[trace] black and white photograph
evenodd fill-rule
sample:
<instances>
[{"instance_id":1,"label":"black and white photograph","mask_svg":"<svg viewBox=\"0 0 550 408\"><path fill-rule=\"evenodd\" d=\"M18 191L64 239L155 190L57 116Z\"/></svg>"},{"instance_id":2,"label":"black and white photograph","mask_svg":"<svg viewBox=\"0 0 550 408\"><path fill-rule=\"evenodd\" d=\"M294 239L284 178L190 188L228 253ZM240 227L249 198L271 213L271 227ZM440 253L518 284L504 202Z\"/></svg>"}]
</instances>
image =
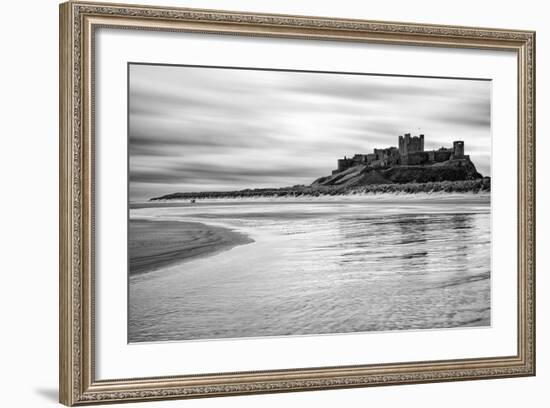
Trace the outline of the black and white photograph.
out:
<instances>
[{"instance_id":1,"label":"black and white photograph","mask_svg":"<svg viewBox=\"0 0 550 408\"><path fill-rule=\"evenodd\" d=\"M229 67L128 63L128 343L361 333L406 330L440 330L491 326L491 80L479 78L415 77L363 72L302 71Z\"/></svg>"}]
</instances>

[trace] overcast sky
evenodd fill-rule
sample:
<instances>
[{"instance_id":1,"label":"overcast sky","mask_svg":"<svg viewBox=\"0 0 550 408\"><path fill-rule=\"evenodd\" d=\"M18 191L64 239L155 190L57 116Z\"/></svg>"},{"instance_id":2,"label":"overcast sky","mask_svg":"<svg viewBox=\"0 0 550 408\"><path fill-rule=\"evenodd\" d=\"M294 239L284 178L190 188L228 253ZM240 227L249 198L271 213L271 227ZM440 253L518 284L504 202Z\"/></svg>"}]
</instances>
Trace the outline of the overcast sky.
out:
<instances>
[{"instance_id":1,"label":"overcast sky","mask_svg":"<svg viewBox=\"0 0 550 408\"><path fill-rule=\"evenodd\" d=\"M236 190L246 188L279 187L310 183L318 177L329 175L341 156L372 152L373 148L396 146L398 135L425 133L425 150L452 146L453 140L464 140L466 154L470 155L479 172L490 176L490 82L486 81L270 71L143 65L132 64L130 68L129 91L129 114L130 200L135 201L175 192Z\"/></svg>"}]
</instances>

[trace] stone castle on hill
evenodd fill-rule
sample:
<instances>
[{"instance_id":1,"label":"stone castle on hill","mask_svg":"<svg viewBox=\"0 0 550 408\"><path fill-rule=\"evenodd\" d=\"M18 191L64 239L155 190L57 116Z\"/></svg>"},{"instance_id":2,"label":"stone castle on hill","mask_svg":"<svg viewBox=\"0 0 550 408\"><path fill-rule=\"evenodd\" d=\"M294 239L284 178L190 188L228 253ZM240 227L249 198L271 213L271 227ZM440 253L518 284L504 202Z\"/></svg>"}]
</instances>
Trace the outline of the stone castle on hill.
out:
<instances>
[{"instance_id":1,"label":"stone castle on hill","mask_svg":"<svg viewBox=\"0 0 550 408\"><path fill-rule=\"evenodd\" d=\"M332 175L324 176L315 180L309 185L295 185L291 187L269 188L256 188L237 191L197 192L175 193L153 198L151 200L164 200L179 199L192 200L206 198L250 197L264 196L293 197L304 195L308 196L331 195L353 193L383 193L404 192L408 193L453 192L490 192L491 186L490 177L483 177L476 169L469 156L464 154L464 141L455 141L451 148L442 147L436 150L424 151L424 135L413 136L407 134L398 137L398 146L381 149L374 149L373 153L365 154L356 154L350 158L338 159L338 168L332 171Z\"/></svg>"},{"instance_id":2,"label":"stone castle on hill","mask_svg":"<svg viewBox=\"0 0 550 408\"><path fill-rule=\"evenodd\" d=\"M437 150L424 151L424 135L412 136L409 132L403 136L399 136L398 141L398 147L392 147L380 149L374 149L373 153L363 154L356 154L351 158L346 157L337 160L337 169L332 171L332 175L337 174L355 166L362 165L372 168L385 168L398 165L427 165L454 160L465 159L469 160L469 156L464 155L464 141L454 141L452 149L443 147Z\"/></svg>"}]
</instances>

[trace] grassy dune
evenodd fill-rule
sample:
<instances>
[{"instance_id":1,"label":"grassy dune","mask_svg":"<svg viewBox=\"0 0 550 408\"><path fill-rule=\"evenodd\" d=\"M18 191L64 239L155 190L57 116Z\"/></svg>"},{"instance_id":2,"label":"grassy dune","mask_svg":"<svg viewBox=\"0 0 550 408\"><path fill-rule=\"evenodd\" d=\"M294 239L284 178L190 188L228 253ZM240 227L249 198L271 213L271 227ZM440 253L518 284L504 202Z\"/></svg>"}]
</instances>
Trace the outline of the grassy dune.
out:
<instances>
[{"instance_id":1,"label":"grassy dune","mask_svg":"<svg viewBox=\"0 0 550 408\"><path fill-rule=\"evenodd\" d=\"M182 200L213 198L239 198L268 196L279 197L335 195L341 195L361 193L396 193L400 192L407 193L435 192L460 193L470 192L474 193L487 192L491 190L490 178L483 178L474 180L443 181L422 183L384 184L373 184L357 186L325 186L319 185L278 188L249 189L237 191L205 192L197 192L175 193L153 198L149 201L168 200Z\"/></svg>"}]
</instances>

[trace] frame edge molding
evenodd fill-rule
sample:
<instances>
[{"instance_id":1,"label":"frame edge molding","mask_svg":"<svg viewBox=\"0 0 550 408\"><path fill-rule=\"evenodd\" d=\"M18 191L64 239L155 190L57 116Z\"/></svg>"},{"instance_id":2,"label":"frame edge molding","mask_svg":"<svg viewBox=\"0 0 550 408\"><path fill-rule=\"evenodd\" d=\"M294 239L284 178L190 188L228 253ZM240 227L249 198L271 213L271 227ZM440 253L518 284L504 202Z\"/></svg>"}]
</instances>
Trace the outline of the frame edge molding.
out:
<instances>
[{"instance_id":1,"label":"frame edge molding","mask_svg":"<svg viewBox=\"0 0 550 408\"><path fill-rule=\"evenodd\" d=\"M535 376L535 32L527 31L432 25L248 13L79 2L71 1L60 5L59 148L60 157L59 178L60 187L59 204L59 319L59 370L60 402L68 406L95 403L120 402L327 389L525 376ZM93 351L89 335L93 326L91 293L92 269L84 261L91 256L83 253L91 248L90 235L92 202L90 164L88 155L91 141L88 94L89 67L88 38L96 17L120 28L140 28L139 24L147 21L150 27L170 31L185 31L176 27L186 23L192 24L194 30L220 33L284 37L319 38L330 40L351 40L405 44L516 50L518 54L519 149L518 196L519 244L518 275L518 355L491 359L462 360L443 362L432 362L378 365L378 371L369 366L342 367L180 377L93 381ZM433 368L421 368L423 363Z\"/></svg>"}]
</instances>

